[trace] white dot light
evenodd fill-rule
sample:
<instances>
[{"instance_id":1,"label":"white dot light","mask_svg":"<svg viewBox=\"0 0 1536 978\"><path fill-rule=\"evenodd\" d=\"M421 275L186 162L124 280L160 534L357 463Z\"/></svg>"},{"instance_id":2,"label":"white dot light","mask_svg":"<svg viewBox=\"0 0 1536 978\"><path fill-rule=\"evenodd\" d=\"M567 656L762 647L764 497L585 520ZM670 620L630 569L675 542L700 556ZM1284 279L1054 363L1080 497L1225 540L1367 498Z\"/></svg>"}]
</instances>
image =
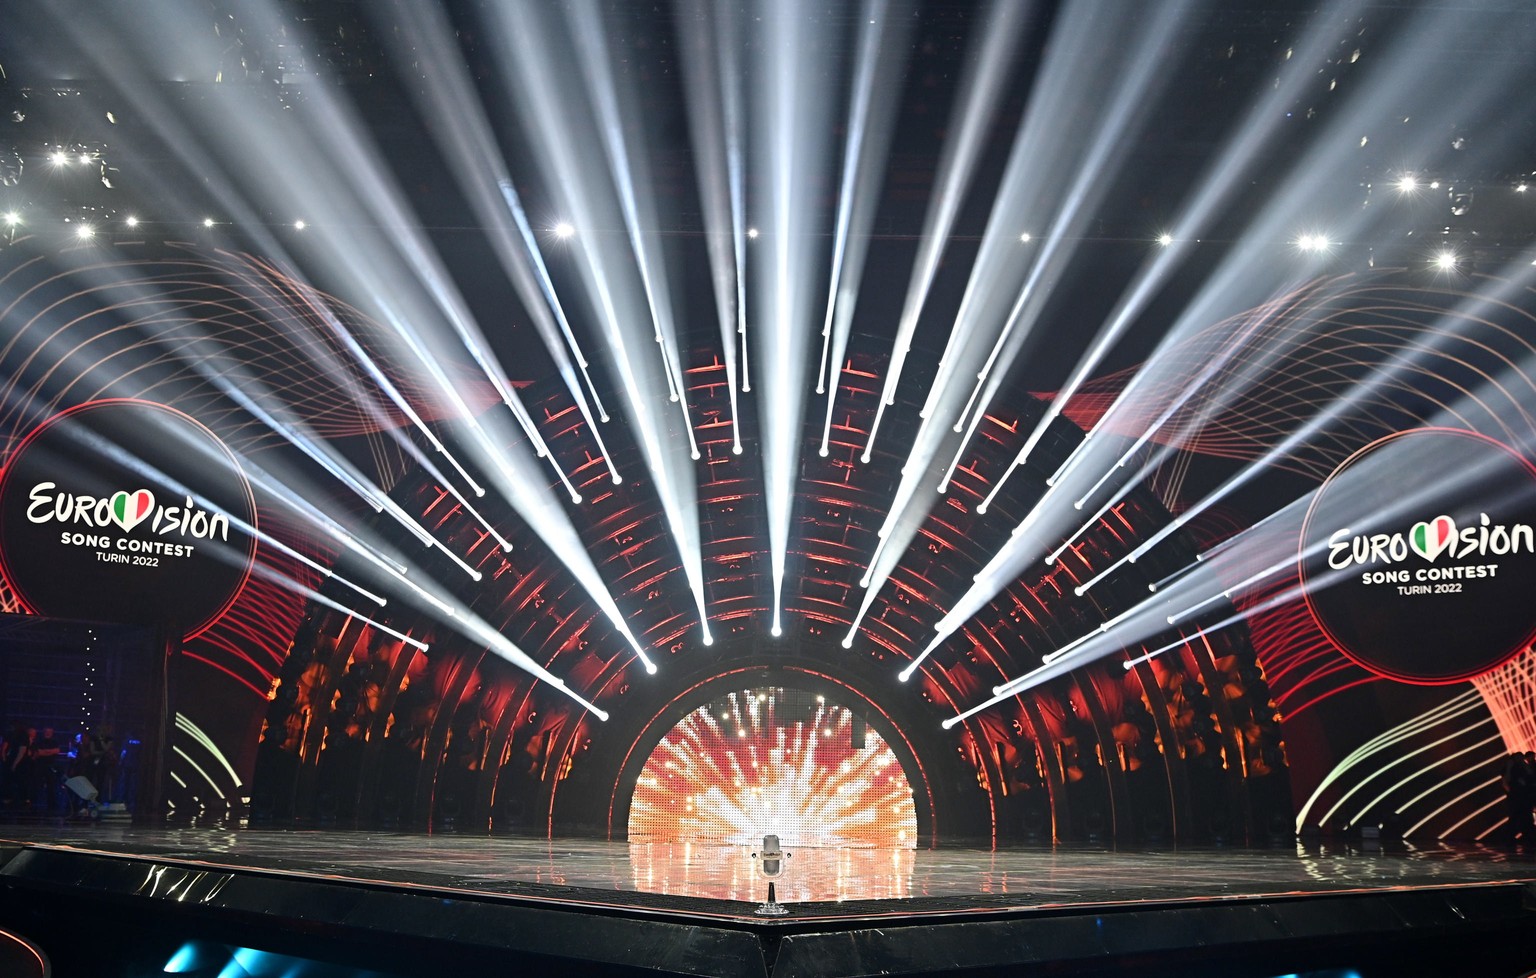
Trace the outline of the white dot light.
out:
<instances>
[{"instance_id":1,"label":"white dot light","mask_svg":"<svg viewBox=\"0 0 1536 978\"><path fill-rule=\"evenodd\" d=\"M747 235L749 239L755 239L759 237L759 233L758 229L754 228L749 228L747 231Z\"/></svg>"},{"instance_id":2,"label":"white dot light","mask_svg":"<svg viewBox=\"0 0 1536 978\"><path fill-rule=\"evenodd\" d=\"M307 226L306 222L301 219L295 221L293 226L296 230L303 231Z\"/></svg>"},{"instance_id":3,"label":"white dot light","mask_svg":"<svg viewBox=\"0 0 1536 978\"><path fill-rule=\"evenodd\" d=\"M137 227L139 223L138 217L131 215L125 219L125 223L128 227L133 228Z\"/></svg>"},{"instance_id":4,"label":"white dot light","mask_svg":"<svg viewBox=\"0 0 1536 978\"><path fill-rule=\"evenodd\" d=\"M559 222L553 229L556 236L562 239L567 239L573 236L575 232L574 227L567 222Z\"/></svg>"},{"instance_id":5,"label":"white dot light","mask_svg":"<svg viewBox=\"0 0 1536 978\"><path fill-rule=\"evenodd\" d=\"M1159 245L1166 247L1170 246L1174 240L1172 234L1165 232L1160 234L1157 240Z\"/></svg>"},{"instance_id":6,"label":"white dot light","mask_svg":"<svg viewBox=\"0 0 1536 978\"><path fill-rule=\"evenodd\" d=\"M1021 234L1020 238L1021 242L1025 243L1029 243L1032 239L1031 233L1026 232Z\"/></svg>"},{"instance_id":7,"label":"white dot light","mask_svg":"<svg viewBox=\"0 0 1536 978\"><path fill-rule=\"evenodd\" d=\"M18 225L22 222L20 216L17 212L11 211L5 213L3 219L5 224L9 227L13 227Z\"/></svg>"},{"instance_id":8,"label":"white dot light","mask_svg":"<svg viewBox=\"0 0 1536 978\"><path fill-rule=\"evenodd\" d=\"M1397 183L1397 189L1403 193L1413 193L1418 187L1418 183L1415 177L1411 175L1404 175Z\"/></svg>"},{"instance_id":9,"label":"white dot light","mask_svg":"<svg viewBox=\"0 0 1536 978\"><path fill-rule=\"evenodd\" d=\"M78 239L85 240L91 238L94 234L94 228L88 224L81 224L76 229L76 235Z\"/></svg>"},{"instance_id":10,"label":"white dot light","mask_svg":"<svg viewBox=\"0 0 1536 978\"><path fill-rule=\"evenodd\" d=\"M204 219L202 223L205 228L212 228L215 224L214 220L210 217Z\"/></svg>"},{"instance_id":11,"label":"white dot light","mask_svg":"<svg viewBox=\"0 0 1536 978\"><path fill-rule=\"evenodd\" d=\"M1454 251L1447 249L1439 252L1434 259L1435 266L1441 270L1447 271L1455 269L1458 263L1458 258Z\"/></svg>"},{"instance_id":12,"label":"white dot light","mask_svg":"<svg viewBox=\"0 0 1536 978\"><path fill-rule=\"evenodd\" d=\"M56 151L50 155L49 159L52 164L56 166L67 166L69 162L69 157L63 151Z\"/></svg>"}]
</instances>

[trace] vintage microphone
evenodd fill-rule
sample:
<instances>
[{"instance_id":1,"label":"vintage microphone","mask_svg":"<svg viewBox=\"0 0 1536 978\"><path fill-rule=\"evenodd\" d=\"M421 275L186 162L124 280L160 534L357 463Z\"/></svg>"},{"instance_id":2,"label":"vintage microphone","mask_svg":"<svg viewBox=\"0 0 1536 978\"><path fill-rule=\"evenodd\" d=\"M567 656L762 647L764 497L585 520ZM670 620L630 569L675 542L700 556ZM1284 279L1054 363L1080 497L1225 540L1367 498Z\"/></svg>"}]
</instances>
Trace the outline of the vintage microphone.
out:
<instances>
[{"instance_id":1,"label":"vintage microphone","mask_svg":"<svg viewBox=\"0 0 1536 978\"><path fill-rule=\"evenodd\" d=\"M785 861L792 855L781 851L779 836L770 834L764 836L760 853L753 853L752 857L758 864L758 868L762 875L769 880L767 900L754 911L757 915L770 915L775 916L787 914L787 909L776 901L776 896L774 879L782 874Z\"/></svg>"}]
</instances>

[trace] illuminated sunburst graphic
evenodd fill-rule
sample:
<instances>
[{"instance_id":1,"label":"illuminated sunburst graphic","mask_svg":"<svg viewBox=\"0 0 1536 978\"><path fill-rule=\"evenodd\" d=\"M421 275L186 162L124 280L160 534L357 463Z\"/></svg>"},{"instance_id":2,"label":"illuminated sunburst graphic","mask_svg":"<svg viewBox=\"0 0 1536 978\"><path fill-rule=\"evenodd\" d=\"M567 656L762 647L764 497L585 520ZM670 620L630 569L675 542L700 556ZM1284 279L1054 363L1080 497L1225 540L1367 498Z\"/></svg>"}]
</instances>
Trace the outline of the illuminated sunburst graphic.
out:
<instances>
[{"instance_id":1,"label":"illuminated sunburst graphic","mask_svg":"<svg viewBox=\"0 0 1536 978\"><path fill-rule=\"evenodd\" d=\"M847 708L808 693L779 687L733 692L690 713L663 737L643 766L631 802L628 831L631 842L759 843L765 834L777 834L785 845L914 847L917 829L913 792L897 758L888 745Z\"/></svg>"}]
</instances>

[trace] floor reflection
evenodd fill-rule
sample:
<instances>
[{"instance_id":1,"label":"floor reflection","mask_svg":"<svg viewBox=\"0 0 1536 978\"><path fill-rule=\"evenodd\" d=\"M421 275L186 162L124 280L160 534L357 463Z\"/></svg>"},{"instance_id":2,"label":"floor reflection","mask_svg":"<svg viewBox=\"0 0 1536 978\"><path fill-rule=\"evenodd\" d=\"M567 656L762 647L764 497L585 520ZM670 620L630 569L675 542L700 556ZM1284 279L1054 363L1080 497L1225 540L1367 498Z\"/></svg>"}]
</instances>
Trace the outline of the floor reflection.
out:
<instances>
[{"instance_id":1,"label":"floor reflection","mask_svg":"<svg viewBox=\"0 0 1536 978\"><path fill-rule=\"evenodd\" d=\"M879 899L903 899L911 896L916 854L912 849L845 848L839 849L806 847L790 850L782 873L774 878L778 901L792 903ZM699 846L687 844L636 843L628 845L634 891L761 903L766 897L768 879L759 873L752 846Z\"/></svg>"}]
</instances>

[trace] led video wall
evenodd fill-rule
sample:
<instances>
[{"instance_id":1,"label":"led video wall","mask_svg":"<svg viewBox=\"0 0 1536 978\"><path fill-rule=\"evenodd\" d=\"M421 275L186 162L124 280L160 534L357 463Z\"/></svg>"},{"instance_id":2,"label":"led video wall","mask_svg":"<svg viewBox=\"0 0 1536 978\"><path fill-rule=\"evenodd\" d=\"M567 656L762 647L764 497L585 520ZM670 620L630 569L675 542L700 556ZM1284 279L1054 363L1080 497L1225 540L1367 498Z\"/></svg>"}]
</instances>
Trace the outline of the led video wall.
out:
<instances>
[{"instance_id":1,"label":"led video wall","mask_svg":"<svg viewBox=\"0 0 1536 978\"><path fill-rule=\"evenodd\" d=\"M662 737L638 776L629 812L627 838L632 842L676 842L758 844L766 834L777 834L785 845L837 847L915 847L918 835L913 790L896 756L862 717L818 694L781 688L761 688L732 692L690 713Z\"/></svg>"}]
</instances>

